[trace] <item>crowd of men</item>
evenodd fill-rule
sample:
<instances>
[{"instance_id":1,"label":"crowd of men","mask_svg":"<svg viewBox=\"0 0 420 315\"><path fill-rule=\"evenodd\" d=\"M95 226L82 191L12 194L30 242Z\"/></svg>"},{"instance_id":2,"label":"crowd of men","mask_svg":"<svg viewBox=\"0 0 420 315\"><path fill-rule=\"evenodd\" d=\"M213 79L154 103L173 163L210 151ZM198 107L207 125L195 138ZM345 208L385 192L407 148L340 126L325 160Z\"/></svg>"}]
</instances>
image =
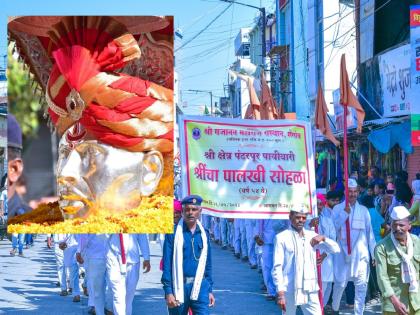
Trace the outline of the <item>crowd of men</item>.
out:
<instances>
[{"instance_id":1,"label":"crowd of men","mask_svg":"<svg viewBox=\"0 0 420 315\"><path fill-rule=\"evenodd\" d=\"M409 188L406 172L402 172L384 182L379 176L379 171L374 168L368 183L361 178L357 181L353 177L348 180L348 207L341 189L332 189L325 195L317 194L318 217L311 217L306 209L292 209L288 220L229 219L212 217L201 213L201 196L186 196L182 201L175 204L175 233L164 236L162 268L162 283L169 314L207 314L216 301L213 291L211 252L211 239L227 252L231 249L234 256L261 273L268 300L275 301L285 314L295 314L297 305L304 314L320 314L321 308L326 312L339 313L343 294L347 290L347 304L353 305L355 314L363 314L366 300L381 294L383 312L390 314L420 314L420 297L418 285L420 268L419 211L420 195L420 173ZM54 246L61 295L72 294L74 303L80 302L79 273L82 265L85 273L85 290L89 297L89 312L99 314L109 313L130 315L141 263L140 256L143 255L143 268L147 273L150 269L148 236L134 234L84 235L58 234L53 236L49 246ZM24 165L21 159L21 134L17 127L9 129L8 156L8 216L27 211L26 206L15 190ZM23 247L24 235L13 235L12 256ZM16 124L13 116L9 115L10 125Z\"/></svg>"},{"instance_id":2,"label":"crowd of men","mask_svg":"<svg viewBox=\"0 0 420 315\"><path fill-rule=\"evenodd\" d=\"M317 197L319 216L314 218L304 209L292 211L288 220L273 220L223 219L201 214L201 196L188 196L175 204L175 233L164 236L162 267L162 283L169 314L208 314L216 299L212 292L213 284L211 272L211 240L254 269L262 273L263 288L267 293L267 300L275 301L284 314L295 314L298 306L304 314L320 314L322 307L325 313L339 314L343 292L351 281L354 287L354 314L363 314L366 300L375 296L377 287L381 290L383 312L387 314L418 314L420 307L418 284L420 268L420 238L409 232L411 215L407 207L395 205L389 214L390 230L387 236L384 228L379 235L384 240L375 240L374 230L369 209L359 203L359 187L355 179L349 179L349 207L345 207L341 192L333 191L328 192L325 199L320 193ZM54 249L61 296L73 294L73 302L80 302L79 276L82 268L86 278L82 286L88 298L89 314L132 314L132 304L141 267L141 254L145 272L151 270L148 235L96 234L77 235L65 234L54 234L47 244ZM333 303L329 308L330 297Z\"/></svg>"},{"instance_id":3,"label":"crowd of men","mask_svg":"<svg viewBox=\"0 0 420 315\"><path fill-rule=\"evenodd\" d=\"M141 266L145 273L150 272L150 253L147 235L143 234L80 234L76 235L68 234L54 234L48 241L49 246L54 248L54 252L57 265L58 283L61 289L60 296L73 295L73 302L80 302L81 293L79 279L82 267L84 276L83 288L84 294L89 296L88 305L88 314L99 314L132 315L132 304L140 274ZM141 255L144 259L141 265Z\"/></svg>"},{"instance_id":4,"label":"crowd of men","mask_svg":"<svg viewBox=\"0 0 420 315\"><path fill-rule=\"evenodd\" d=\"M410 188L407 182L408 176L404 171L392 176L388 176L386 181L379 176L379 169L373 166L370 178L349 178L349 207L345 206L344 194L342 190L333 188L325 194L317 194L318 217L314 218L298 209L292 211L289 220L227 219L203 215L203 224L210 230L214 241L224 249L231 249L234 256L249 264L251 269L257 269L262 273L264 284L262 288L267 294L267 300L274 300L288 314L295 314L295 305L299 306L305 314L320 314L316 306L322 305L325 313L339 314L341 300L345 290L347 306L354 308L354 314L363 314L366 302L381 297L384 312L395 314L420 314L420 295L417 289L408 290L410 281L401 282L401 270L406 264L413 267L414 280L418 282L420 269L419 264L420 251L419 247L420 217L419 213L420 193L420 174L417 174ZM297 292L303 289L301 284L288 280L295 279L299 272L310 293L302 298ZM303 249L297 251L296 241L293 248L294 233L302 229ZM312 247L315 260L313 266L305 260L305 250ZM385 243L397 254L393 255L379 254ZM402 250L396 242L390 243L391 237L396 239L398 235L404 235ZM316 246L319 242L313 234L313 230L323 236L323 246ZM411 241L411 251L405 259L403 250L407 251L407 239ZM318 275L309 275L310 279L306 282L307 273L316 273L317 265L321 267ZM316 285L310 281L312 276L321 278L320 283ZM305 261L305 273L298 265ZM326 246L330 240L338 245ZM310 246L304 242L313 240L314 244ZM299 216L301 221L293 223ZM322 295L317 292L321 288ZM391 290L392 285L397 287Z\"/></svg>"}]
</instances>

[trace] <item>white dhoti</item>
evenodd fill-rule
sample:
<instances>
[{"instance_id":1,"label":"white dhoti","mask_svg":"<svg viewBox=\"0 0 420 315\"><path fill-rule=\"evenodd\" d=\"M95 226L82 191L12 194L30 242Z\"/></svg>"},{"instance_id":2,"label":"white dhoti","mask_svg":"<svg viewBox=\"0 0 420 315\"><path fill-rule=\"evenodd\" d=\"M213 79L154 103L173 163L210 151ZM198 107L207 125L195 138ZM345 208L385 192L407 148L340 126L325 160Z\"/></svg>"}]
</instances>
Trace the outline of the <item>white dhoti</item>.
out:
<instances>
[{"instance_id":1,"label":"white dhoti","mask_svg":"<svg viewBox=\"0 0 420 315\"><path fill-rule=\"evenodd\" d=\"M69 285L72 290L72 294L75 296L80 295L80 291L79 274L79 267L77 263L75 263L69 267L70 276L69 277Z\"/></svg>"},{"instance_id":2,"label":"white dhoti","mask_svg":"<svg viewBox=\"0 0 420 315\"><path fill-rule=\"evenodd\" d=\"M111 290L113 298L113 303L114 315L132 315L132 306L137 284L139 279L140 263L133 264L129 263L126 264L126 273L122 275L119 263L115 255L109 255L107 258L106 266L108 273L107 273L109 289Z\"/></svg>"},{"instance_id":3,"label":"white dhoti","mask_svg":"<svg viewBox=\"0 0 420 315\"><path fill-rule=\"evenodd\" d=\"M79 266L75 258L77 247L77 246L72 245L74 246L70 246L64 250L64 266L68 268L69 268L69 285L72 290L73 295L75 296L80 295L79 271Z\"/></svg>"},{"instance_id":4,"label":"white dhoti","mask_svg":"<svg viewBox=\"0 0 420 315\"><path fill-rule=\"evenodd\" d=\"M90 276L89 275L89 266L88 268L89 261L85 262L85 280L86 280L83 284L87 286L88 296L88 305L89 307L93 307L95 306L94 299L94 290L92 284L92 280Z\"/></svg>"},{"instance_id":5,"label":"white dhoti","mask_svg":"<svg viewBox=\"0 0 420 315\"><path fill-rule=\"evenodd\" d=\"M324 306L327 305L331 294L332 288L332 282L326 282L322 281L322 285L323 299L323 304Z\"/></svg>"},{"instance_id":6,"label":"white dhoti","mask_svg":"<svg viewBox=\"0 0 420 315\"><path fill-rule=\"evenodd\" d=\"M357 275L353 277L350 276L350 264L341 265L343 269L347 269L347 276L344 281L335 281L334 284L332 303L333 310L338 311L343 293L348 282L354 282L355 290L354 315L363 315L365 305L365 301L367 289L367 285L369 276L369 262L363 260L359 262L359 266Z\"/></svg>"},{"instance_id":7,"label":"white dhoti","mask_svg":"<svg viewBox=\"0 0 420 315\"><path fill-rule=\"evenodd\" d=\"M58 244L54 244L54 253L56 261L57 266L58 282L59 280L61 290L67 290L66 269L64 265L64 257L63 252L64 251L59 248Z\"/></svg>"},{"instance_id":8,"label":"white dhoti","mask_svg":"<svg viewBox=\"0 0 420 315\"><path fill-rule=\"evenodd\" d=\"M98 259L92 258L88 260L87 267L88 280L89 296L89 300L92 300L94 308L95 306L96 315L104 315L105 301L106 274L106 261L103 259Z\"/></svg>"}]
</instances>

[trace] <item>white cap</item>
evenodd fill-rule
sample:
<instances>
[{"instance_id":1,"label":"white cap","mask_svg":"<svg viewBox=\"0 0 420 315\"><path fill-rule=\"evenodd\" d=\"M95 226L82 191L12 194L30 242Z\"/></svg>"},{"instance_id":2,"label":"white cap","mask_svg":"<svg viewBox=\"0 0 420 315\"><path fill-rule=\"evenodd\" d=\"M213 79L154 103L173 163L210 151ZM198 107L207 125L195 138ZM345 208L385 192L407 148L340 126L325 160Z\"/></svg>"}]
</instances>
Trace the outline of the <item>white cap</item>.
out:
<instances>
[{"instance_id":1,"label":"white cap","mask_svg":"<svg viewBox=\"0 0 420 315\"><path fill-rule=\"evenodd\" d=\"M348 181L348 187L351 188L357 188L358 186L357 181L355 179L351 178L349 178Z\"/></svg>"},{"instance_id":2,"label":"white cap","mask_svg":"<svg viewBox=\"0 0 420 315\"><path fill-rule=\"evenodd\" d=\"M309 213L309 209L306 208L306 207L303 207L299 208L295 210L296 209L290 210L297 213L305 214Z\"/></svg>"},{"instance_id":3,"label":"white cap","mask_svg":"<svg viewBox=\"0 0 420 315\"><path fill-rule=\"evenodd\" d=\"M403 206L395 206L392 211L390 215L391 219L394 220L402 220L407 218L410 216L410 212Z\"/></svg>"}]
</instances>

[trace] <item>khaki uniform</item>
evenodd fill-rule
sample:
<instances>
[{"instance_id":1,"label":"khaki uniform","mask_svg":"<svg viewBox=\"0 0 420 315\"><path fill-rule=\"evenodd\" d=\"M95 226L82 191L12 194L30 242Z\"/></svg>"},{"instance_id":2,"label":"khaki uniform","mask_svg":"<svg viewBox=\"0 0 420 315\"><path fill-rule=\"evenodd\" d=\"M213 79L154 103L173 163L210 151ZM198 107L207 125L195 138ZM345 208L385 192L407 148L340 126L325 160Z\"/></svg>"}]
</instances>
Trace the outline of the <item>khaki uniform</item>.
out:
<instances>
[{"instance_id":1,"label":"khaki uniform","mask_svg":"<svg viewBox=\"0 0 420 315\"><path fill-rule=\"evenodd\" d=\"M416 293L409 292L409 283L402 283L401 271L402 259L395 248L395 247L389 234L375 247L375 256L377 267L377 279L382 295L382 306L383 314L396 314L394 307L390 300L391 295L396 295L403 304L409 308L409 314L420 315L420 290ZM413 256L412 261L417 271L417 281L419 281L420 275L420 238L412 234L410 234L413 241ZM407 252L407 247L400 246L402 251Z\"/></svg>"}]
</instances>

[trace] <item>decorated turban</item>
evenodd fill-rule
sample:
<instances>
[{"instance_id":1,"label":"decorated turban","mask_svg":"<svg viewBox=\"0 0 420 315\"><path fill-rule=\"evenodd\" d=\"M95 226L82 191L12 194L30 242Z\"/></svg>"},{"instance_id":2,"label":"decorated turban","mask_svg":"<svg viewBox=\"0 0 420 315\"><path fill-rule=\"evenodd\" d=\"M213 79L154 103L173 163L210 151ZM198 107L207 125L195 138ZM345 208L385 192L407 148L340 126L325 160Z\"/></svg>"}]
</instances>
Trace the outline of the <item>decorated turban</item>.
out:
<instances>
[{"instance_id":1,"label":"decorated turban","mask_svg":"<svg viewBox=\"0 0 420 315\"><path fill-rule=\"evenodd\" d=\"M125 150L137 152L155 150L165 153L173 151L173 91L157 84L121 73L114 72L120 70L128 63L142 56L137 42L124 26L111 17L79 16L67 16L52 27L48 34L54 44L52 55L55 61L48 81L46 95L51 119L60 135L77 123L81 125L83 130L78 136L82 137L87 133L99 141Z\"/></svg>"}]
</instances>

